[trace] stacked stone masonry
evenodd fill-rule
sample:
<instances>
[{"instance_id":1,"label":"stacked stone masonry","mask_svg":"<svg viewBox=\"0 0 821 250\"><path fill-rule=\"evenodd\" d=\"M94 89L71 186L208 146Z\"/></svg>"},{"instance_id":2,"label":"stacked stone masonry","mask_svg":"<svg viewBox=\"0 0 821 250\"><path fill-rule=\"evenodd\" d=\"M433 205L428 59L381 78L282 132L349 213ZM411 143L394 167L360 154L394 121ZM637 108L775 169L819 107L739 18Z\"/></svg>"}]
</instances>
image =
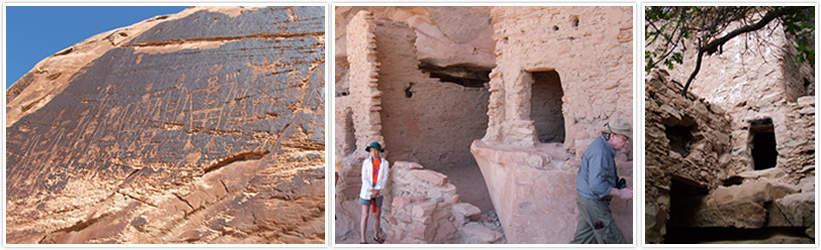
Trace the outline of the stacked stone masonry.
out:
<instances>
[{"instance_id":1,"label":"stacked stone masonry","mask_svg":"<svg viewBox=\"0 0 821 250\"><path fill-rule=\"evenodd\" d=\"M383 208L383 226L389 242L461 243L493 242L524 243L568 243L578 222L575 183L581 155L611 117L617 116L632 121L632 47L633 11L629 7L390 7L339 7L336 18L349 24L342 29L337 27L337 45L336 150L343 178L336 186L336 241L354 243L358 240L359 216L358 194L361 163L365 158L361 128L372 129L356 116L359 108L380 113L379 137L367 139L386 143L385 155L397 168ZM354 46L363 31L351 28L357 17L345 17L346 13L358 12L360 8L373 10L379 17L375 18L376 62L379 66L376 88L382 96L377 106L362 106L364 80L354 80L361 72L351 53L366 53ZM489 191L494 213L475 215L475 206L460 201L459 195L443 196L436 193L414 194L414 190L436 190L447 193L452 189L437 171L477 163ZM482 87L463 83L459 86L435 75L456 69L486 69L487 77ZM632 243L632 202L614 198L611 204L614 216L627 241ZM615 157L619 173L632 188L632 145ZM461 13L478 21L469 24L443 21L452 19L442 13ZM404 170L405 166L423 165L431 170ZM460 53L462 46L472 46L473 53ZM499 224L487 222L489 218L498 218ZM438 223L439 219L446 219L452 223ZM463 30L475 30L474 36ZM496 61L487 62L488 55Z\"/></svg>"},{"instance_id":2,"label":"stacked stone masonry","mask_svg":"<svg viewBox=\"0 0 821 250\"><path fill-rule=\"evenodd\" d=\"M575 200L577 195L575 184L581 156L588 145L596 138L609 118L615 116L632 121L632 34L633 28L632 9L628 7L493 7L491 13L496 45L496 66L490 74L490 93L488 111L488 129L482 140L474 141L470 149L481 169L507 238L510 243L565 243L571 240L578 222ZM542 143L539 138L539 129L549 129L554 127L539 127L531 110L548 109L552 107L532 107L533 103L544 103L537 100L535 85L544 83L534 81L536 73L557 74L563 95L561 99L561 119L564 125L564 141L556 143ZM614 199L610 206L618 224L628 242L632 242L632 210L620 199ZM616 158L619 174L628 180L628 186L632 186L632 146L628 145Z\"/></svg>"},{"instance_id":3,"label":"stacked stone masonry","mask_svg":"<svg viewBox=\"0 0 821 250\"><path fill-rule=\"evenodd\" d=\"M401 171L404 159L414 161L413 165L430 164L439 168L456 167L473 161L468 149L471 141L480 138L485 129L487 90L483 88L470 88L432 78L417 69L416 34L408 23L382 18L365 20L374 28L366 31L354 28L361 25L360 16L373 14L360 10L357 15L348 21L345 38L347 55L344 59L351 69L346 69L347 85L336 98L338 120L337 131L337 152L343 177L337 188L337 239L344 242L358 235L359 208L356 201L359 188L361 163L365 158L364 144L376 141L384 144L387 151L383 154L393 165L391 181L383 210L383 230L388 236L388 243L399 243L398 239L412 239L416 243L426 242L431 243L499 242L503 239L500 227L487 230L472 224L470 237L461 231L463 225L454 224L451 209L452 205L476 207L459 201L455 185L445 183L445 177L434 183L422 182L430 187L403 186L392 182L406 183L405 171ZM374 82L366 86L366 82L358 79L361 72L357 54L372 53L356 49L363 32L373 33L375 57L369 62L380 66ZM378 135L359 145L362 138L359 128L378 128L373 126L362 126L365 122L356 116L357 112L380 115L381 126L376 131ZM446 203L441 203L441 197L429 194L399 195L400 190L416 189L423 190L434 189L446 187L442 192L451 195ZM410 171L418 180L430 180L445 175L432 170ZM367 101L368 96L362 93L365 87L374 87L367 91L379 91L381 100L377 103ZM411 213L411 207L424 202L427 211L434 213ZM462 153L451 152L454 144L464 149ZM443 225L437 221L443 218L449 218ZM425 216L435 216L437 220L424 219ZM402 204L409 205L391 206L397 200ZM475 220L480 220L481 216L472 215ZM415 237L408 237L412 232L416 232ZM355 139L358 147L351 145ZM456 221L470 222L462 218ZM429 235L441 235L434 238Z\"/></svg>"},{"instance_id":4,"label":"stacked stone masonry","mask_svg":"<svg viewBox=\"0 0 821 250\"><path fill-rule=\"evenodd\" d=\"M716 243L811 243L814 235L814 197L815 181L813 160L793 151L780 151L779 157L784 157L788 162L804 167L793 172L791 166L780 163L771 169L753 170L750 166L741 172L734 171L731 154L734 147L730 123L734 117L719 107L693 94L688 94L687 98L681 98L682 83L671 79L666 71L660 70L650 74L647 79L645 101L646 110L645 213L646 239L648 243L684 243L695 238L683 239L682 229L693 233L694 228L706 228L712 230L719 228L737 228L742 229L793 228L800 229L802 233L758 239L734 239L730 236L702 241ZM801 97L801 104L791 104L788 113L799 114L789 129L801 135L814 126L813 113L800 114L798 110L812 108L812 103ZM800 140L813 137L793 138ZM729 231L720 234L732 235Z\"/></svg>"},{"instance_id":5,"label":"stacked stone masonry","mask_svg":"<svg viewBox=\"0 0 821 250\"><path fill-rule=\"evenodd\" d=\"M379 70L376 54L375 25L372 13L364 11L358 13L348 25L351 34L347 37L348 51L348 60L351 66L349 73L349 82L356 82L352 85L351 94L360 97L354 104L349 106L353 113L352 119L357 121L354 125L356 143L355 152L362 152L370 142L381 142L384 146L384 141L380 135L381 128L380 109L382 92L377 89L377 85Z\"/></svg>"},{"instance_id":6,"label":"stacked stone masonry","mask_svg":"<svg viewBox=\"0 0 821 250\"><path fill-rule=\"evenodd\" d=\"M795 42L788 38L781 24L772 23L758 31L740 35L722 46L722 53L704 57L698 76L692 82L690 92L702 97L709 103L717 106L722 112L730 115L731 141L732 147L726 174L733 175L753 169L750 127L754 120L771 119L778 153L777 166L783 168L796 182L801 175L793 175L808 165L813 164L814 153L814 126L808 126L807 119L814 117L814 108L806 104L814 102L814 69L808 63L794 64L795 53ZM669 71L670 78L686 81L695 65L696 50L692 49L684 52L684 63ZM695 48L695 41L688 41L687 48ZM734 23L728 29L738 27L742 24Z\"/></svg>"}]
</instances>

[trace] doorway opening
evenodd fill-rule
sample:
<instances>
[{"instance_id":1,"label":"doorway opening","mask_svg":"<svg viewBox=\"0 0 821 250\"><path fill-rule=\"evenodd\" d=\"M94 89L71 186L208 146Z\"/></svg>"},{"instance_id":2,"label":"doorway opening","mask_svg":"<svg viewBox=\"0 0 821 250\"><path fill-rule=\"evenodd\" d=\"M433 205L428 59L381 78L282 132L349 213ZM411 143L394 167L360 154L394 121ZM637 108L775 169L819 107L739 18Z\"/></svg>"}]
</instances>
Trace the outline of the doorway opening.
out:
<instances>
[{"instance_id":1,"label":"doorway opening","mask_svg":"<svg viewBox=\"0 0 821 250\"><path fill-rule=\"evenodd\" d=\"M708 188L690 179L677 176L673 176L669 192L670 204L669 218L666 224L667 232L664 237L665 243L682 242L686 242L696 234L698 230L692 230L693 223L697 221L698 217L696 213L703 202L708 192Z\"/></svg>"},{"instance_id":2,"label":"doorway opening","mask_svg":"<svg viewBox=\"0 0 821 250\"><path fill-rule=\"evenodd\" d=\"M533 83L531 93L531 119L535 122L535 126L539 142L544 143L552 143L554 142L563 143L565 139L565 130L564 117L562 111L562 103L563 91L559 74L555 70L547 71L531 72Z\"/></svg>"},{"instance_id":3,"label":"doorway opening","mask_svg":"<svg viewBox=\"0 0 821 250\"><path fill-rule=\"evenodd\" d=\"M761 170L771 168L776 166L778 153L776 149L776 141L772 119L770 118L766 118L750 121L749 147L753 160L753 170Z\"/></svg>"}]
</instances>

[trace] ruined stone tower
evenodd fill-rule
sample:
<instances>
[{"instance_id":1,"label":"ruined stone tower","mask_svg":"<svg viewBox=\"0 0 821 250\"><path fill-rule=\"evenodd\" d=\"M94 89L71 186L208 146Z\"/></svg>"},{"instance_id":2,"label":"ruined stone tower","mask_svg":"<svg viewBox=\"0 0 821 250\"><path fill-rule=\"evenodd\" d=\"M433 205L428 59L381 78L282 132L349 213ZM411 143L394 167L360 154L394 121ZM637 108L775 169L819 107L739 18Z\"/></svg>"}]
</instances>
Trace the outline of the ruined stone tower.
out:
<instances>
[{"instance_id":1,"label":"ruined stone tower","mask_svg":"<svg viewBox=\"0 0 821 250\"><path fill-rule=\"evenodd\" d=\"M670 71L656 70L646 76L645 159L646 200L645 209L646 243L811 243L814 236L815 141L814 86L814 69L808 64L794 64L795 46L779 24L772 23L763 29L735 37L723 46L723 53L704 57L701 69L686 98L681 96L682 84L695 66L695 50L685 51L683 63ZM688 41L687 47L695 47L694 41ZM737 22L729 27L741 27Z\"/></svg>"}]
</instances>

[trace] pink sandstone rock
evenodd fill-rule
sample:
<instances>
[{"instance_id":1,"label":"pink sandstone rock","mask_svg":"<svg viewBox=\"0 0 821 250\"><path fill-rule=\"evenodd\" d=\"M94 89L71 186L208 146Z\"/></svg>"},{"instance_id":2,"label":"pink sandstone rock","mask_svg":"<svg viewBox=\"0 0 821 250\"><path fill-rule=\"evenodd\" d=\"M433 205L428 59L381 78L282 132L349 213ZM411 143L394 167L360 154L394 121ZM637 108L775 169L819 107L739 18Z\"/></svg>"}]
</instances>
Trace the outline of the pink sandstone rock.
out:
<instances>
[{"instance_id":1,"label":"pink sandstone rock","mask_svg":"<svg viewBox=\"0 0 821 250\"><path fill-rule=\"evenodd\" d=\"M489 243L494 242L498 240L503 236L501 233L491 230L484 226L478 223L473 222L467 224L463 230L463 233L469 238L473 240L477 241L477 243Z\"/></svg>"},{"instance_id":2,"label":"pink sandstone rock","mask_svg":"<svg viewBox=\"0 0 821 250\"><path fill-rule=\"evenodd\" d=\"M414 170L410 172L410 173L419 178L434 185L439 186L444 186L447 181L447 176L444 175L435 171L422 169L423 170Z\"/></svg>"},{"instance_id":3,"label":"pink sandstone rock","mask_svg":"<svg viewBox=\"0 0 821 250\"><path fill-rule=\"evenodd\" d=\"M481 213L481 211L477 207L472 205L468 203L458 203L453 206L453 211L454 215L456 215L469 218L469 219L474 221L478 220Z\"/></svg>"}]
</instances>

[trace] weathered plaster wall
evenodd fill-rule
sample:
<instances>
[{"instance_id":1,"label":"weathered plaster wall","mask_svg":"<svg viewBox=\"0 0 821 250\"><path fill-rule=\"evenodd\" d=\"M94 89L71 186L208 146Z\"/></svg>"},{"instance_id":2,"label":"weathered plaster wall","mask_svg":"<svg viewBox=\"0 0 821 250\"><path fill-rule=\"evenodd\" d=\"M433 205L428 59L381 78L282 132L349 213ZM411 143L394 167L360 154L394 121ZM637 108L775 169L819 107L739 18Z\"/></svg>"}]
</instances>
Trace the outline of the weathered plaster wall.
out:
<instances>
[{"instance_id":1,"label":"weathered plaster wall","mask_svg":"<svg viewBox=\"0 0 821 250\"><path fill-rule=\"evenodd\" d=\"M435 170L476 165L469 151L470 144L473 140L481 138L486 128L487 101L489 94L486 88L468 88L454 83L444 82L428 77L416 68L418 61L414 59L416 53L414 45L415 33L406 23L390 20L379 20L376 27L377 47L377 61L380 66L378 89L383 93L380 113L383 124L381 132L391 151L389 161L407 161L416 162Z\"/></svg>"},{"instance_id":2,"label":"weathered plaster wall","mask_svg":"<svg viewBox=\"0 0 821 250\"><path fill-rule=\"evenodd\" d=\"M336 98L337 128L337 157L341 157L342 181L336 187L337 239L344 242L358 237L360 207L357 203L360 181L361 162L366 156L364 147L372 141L380 142L386 150L384 155L392 164L391 179L383 208L383 229L388 234L388 243L483 243L498 242L502 237L501 230L495 231L464 218L466 212L456 213L457 208L474 207L469 215L478 220L478 208L460 202L454 185L446 182L447 176L431 170L407 170L409 165L420 166L418 162L429 165L433 169L474 165L472 156L468 152L470 142L481 137L486 128L486 112L488 93L486 88L471 88L431 78L417 68L416 33L407 23L384 18L376 19L370 12L361 11L347 24L347 71L338 77L347 76L348 88L339 90ZM437 182L428 180L441 175L443 181Z\"/></svg>"},{"instance_id":3,"label":"weathered plaster wall","mask_svg":"<svg viewBox=\"0 0 821 250\"><path fill-rule=\"evenodd\" d=\"M578 160L611 115L632 120L632 23L633 13L631 7L492 7L491 14L496 44L497 65L491 73L488 129L483 139L474 141L470 149L480 166L509 243L567 243L572 239L577 223L575 180L579 165ZM562 104L565 135L563 143L539 143L531 97L534 92L532 72L556 71L563 91ZM626 208L624 200L614 199L611 208L619 226L628 242L632 242L632 210ZM616 157L620 175L628 179L628 186L632 186L632 153L629 147Z\"/></svg>"},{"instance_id":4,"label":"weathered plaster wall","mask_svg":"<svg viewBox=\"0 0 821 250\"><path fill-rule=\"evenodd\" d=\"M560 77L564 94L563 112L565 116L566 138L564 144L569 150L577 152L579 157L593 139L598 136L598 132L610 116L619 115L627 119L632 119L632 11L630 7L494 7L491 13L493 19L496 43L497 66L491 76L491 102L489 114L490 124L484 141L502 141L507 144L523 146L532 146L537 142L531 118L531 72L555 70Z\"/></svg>"}]
</instances>

